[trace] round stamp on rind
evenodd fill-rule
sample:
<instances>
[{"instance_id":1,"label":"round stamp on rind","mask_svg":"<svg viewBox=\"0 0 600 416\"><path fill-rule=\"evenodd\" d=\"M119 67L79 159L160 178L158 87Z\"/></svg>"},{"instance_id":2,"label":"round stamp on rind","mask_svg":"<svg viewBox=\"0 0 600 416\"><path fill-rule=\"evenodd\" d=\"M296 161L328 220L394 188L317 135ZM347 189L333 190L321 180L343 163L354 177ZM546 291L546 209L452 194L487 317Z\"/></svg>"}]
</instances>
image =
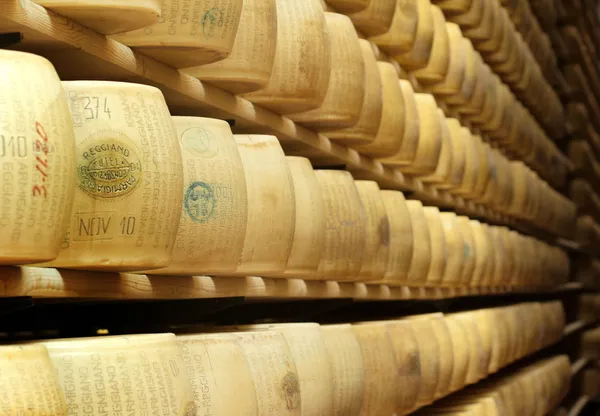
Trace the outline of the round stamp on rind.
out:
<instances>
[{"instance_id":1,"label":"round stamp on rind","mask_svg":"<svg viewBox=\"0 0 600 416\"><path fill-rule=\"evenodd\" d=\"M185 209L188 215L194 222L201 223L205 223L208 221L214 216L216 204L216 199L212 187L204 182L197 181L191 183L185 193L184 200Z\"/></svg>"},{"instance_id":2,"label":"round stamp on rind","mask_svg":"<svg viewBox=\"0 0 600 416\"><path fill-rule=\"evenodd\" d=\"M213 7L209 9L204 15L201 21L202 24L203 34L205 38L210 38L214 37L215 33L215 29L219 24L219 22L222 18L222 12L217 7Z\"/></svg>"},{"instance_id":3,"label":"round stamp on rind","mask_svg":"<svg viewBox=\"0 0 600 416\"><path fill-rule=\"evenodd\" d=\"M198 127L194 127L186 130L182 133L181 140L184 148L196 156L204 158L214 158L219 152L219 144L217 140L211 132L205 129Z\"/></svg>"},{"instance_id":4,"label":"round stamp on rind","mask_svg":"<svg viewBox=\"0 0 600 416\"><path fill-rule=\"evenodd\" d=\"M78 150L77 179L79 188L92 197L107 198L114 198L123 196L133 191L141 179L142 175L141 161L133 147L119 140L113 139L99 139L89 143L84 143Z\"/></svg>"}]
</instances>

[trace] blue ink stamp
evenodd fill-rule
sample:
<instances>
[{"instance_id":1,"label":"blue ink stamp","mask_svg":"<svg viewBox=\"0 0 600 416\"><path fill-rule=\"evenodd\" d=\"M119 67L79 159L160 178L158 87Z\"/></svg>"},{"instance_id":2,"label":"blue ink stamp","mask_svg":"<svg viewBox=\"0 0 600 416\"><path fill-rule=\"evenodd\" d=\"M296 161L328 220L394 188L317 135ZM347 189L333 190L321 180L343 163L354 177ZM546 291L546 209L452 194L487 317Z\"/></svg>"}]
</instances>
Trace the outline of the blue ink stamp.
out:
<instances>
[{"instance_id":1,"label":"blue ink stamp","mask_svg":"<svg viewBox=\"0 0 600 416\"><path fill-rule=\"evenodd\" d=\"M198 181L190 184L185 194L184 201L184 206L187 213L194 222L201 223L206 223L214 216L216 204L216 201L212 187L206 183Z\"/></svg>"},{"instance_id":2,"label":"blue ink stamp","mask_svg":"<svg viewBox=\"0 0 600 416\"><path fill-rule=\"evenodd\" d=\"M471 256L471 250L470 246L466 243L463 244L464 256L467 257L467 258Z\"/></svg>"},{"instance_id":3,"label":"blue ink stamp","mask_svg":"<svg viewBox=\"0 0 600 416\"><path fill-rule=\"evenodd\" d=\"M214 28L217 24L220 16L220 10L216 7L212 7L205 13L201 21L202 26L203 30L203 34L205 38L210 38L214 36Z\"/></svg>"}]
</instances>

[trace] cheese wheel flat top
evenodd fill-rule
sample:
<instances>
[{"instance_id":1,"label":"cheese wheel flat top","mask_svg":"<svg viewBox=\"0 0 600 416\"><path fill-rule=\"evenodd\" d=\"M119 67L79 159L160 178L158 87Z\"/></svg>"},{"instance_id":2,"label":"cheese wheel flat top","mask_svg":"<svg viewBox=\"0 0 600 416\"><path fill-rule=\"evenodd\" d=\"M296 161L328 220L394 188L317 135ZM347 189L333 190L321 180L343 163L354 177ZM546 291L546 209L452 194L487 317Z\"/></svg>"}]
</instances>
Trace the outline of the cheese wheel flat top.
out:
<instances>
[{"instance_id":1,"label":"cheese wheel flat top","mask_svg":"<svg viewBox=\"0 0 600 416\"><path fill-rule=\"evenodd\" d=\"M258 411L257 395L252 374L235 334L195 334L178 336L177 341L180 346L194 396L197 411L201 413L232 414L248 416L255 415Z\"/></svg>"},{"instance_id":2,"label":"cheese wheel flat top","mask_svg":"<svg viewBox=\"0 0 600 416\"><path fill-rule=\"evenodd\" d=\"M327 4L331 5L334 9L342 13L348 14L349 13L354 13L359 12L363 10L370 4L371 0L325 0Z\"/></svg>"},{"instance_id":3,"label":"cheese wheel flat top","mask_svg":"<svg viewBox=\"0 0 600 416\"><path fill-rule=\"evenodd\" d=\"M382 280L385 274L390 253L390 226L385 205L379 187L375 181L359 181L354 181L366 215L366 238L363 249L363 254L362 263L359 276L361 281L370 280Z\"/></svg>"},{"instance_id":4,"label":"cheese wheel flat top","mask_svg":"<svg viewBox=\"0 0 600 416\"><path fill-rule=\"evenodd\" d=\"M3 150L0 165L3 172L0 181L3 190L0 243L0 265L33 263L52 260L58 255L70 218L70 212L75 189L75 141L72 122L65 93L57 74L50 62L44 58L33 54L4 50L0 52L2 100L0 115L3 120L0 130L0 146Z\"/></svg>"},{"instance_id":5,"label":"cheese wheel flat top","mask_svg":"<svg viewBox=\"0 0 600 416\"><path fill-rule=\"evenodd\" d=\"M401 53L411 51L417 34L417 28L419 17L418 0L397 0L390 28L387 32L380 35L370 37L369 40L374 43L388 54L392 56Z\"/></svg>"},{"instance_id":6,"label":"cheese wheel flat top","mask_svg":"<svg viewBox=\"0 0 600 416\"><path fill-rule=\"evenodd\" d=\"M0 346L0 392L0 410L3 414L12 415L61 416L67 416L67 407L65 401L65 394L57 379L56 371L45 348L41 345L22 345L20 346Z\"/></svg>"},{"instance_id":7,"label":"cheese wheel flat top","mask_svg":"<svg viewBox=\"0 0 600 416\"><path fill-rule=\"evenodd\" d=\"M349 15L357 29L367 36L372 36L386 33L389 29L393 18L397 0L369 0L367 7L360 11Z\"/></svg>"},{"instance_id":8,"label":"cheese wheel flat top","mask_svg":"<svg viewBox=\"0 0 600 416\"><path fill-rule=\"evenodd\" d=\"M167 268L146 272L156 274L186 275L208 275L234 272L243 247L245 235L248 206L245 174L237 146L227 121L196 117L172 117L177 131L183 162L183 186L181 192L183 199L180 221L171 260Z\"/></svg>"},{"instance_id":9,"label":"cheese wheel flat top","mask_svg":"<svg viewBox=\"0 0 600 416\"><path fill-rule=\"evenodd\" d=\"M435 3L445 11L447 11L452 15L456 14L459 15L464 13L468 11L472 4L473 4L474 0L434 0Z\"/></svg>"},{"instance_id":10,"label":"cheese wheel flat top","mask_svg":"<svg viewBox=\"0 0 600 416\"><path fill-rule=\"evenodd\" d=\"M452 194L471 196L473 195L479 174L479 156L477 152L477 146L469 129L461 126L460 134L465 145L465 162L464 173L459 187L451 190Z\"/></svg>"},{"instance_id":11,"label":"cheese wheel flat top","mask_svg":"<svg viewBox=\"0 0 600 416\"><path fill-rule=\"evenodd\" d=\"M272 73L268 85L263 89L243 96L251 101L281 114L297 113L317 108L324 102L327 91L332 67L329 34L320 0L276 0L277 12L277 37L275 59Z\"/></svg>"},{"instance_id":12,"label":"cheese wheel flat top","mask_svg":"<svg viewBox=\"0 0 600 416\"><path fill-rule=\"evenodd\" d=\"M324 134L331 139L350 146L371 143L376 137L380 124L383 105L382 98L382 81L373 49L371 43L364 39L359 39L359 43L364 63L365 77L364 97L359 118L355 125L341 130L326 131Z\"/></svg>"},{"instance_id":13,"label":"cheese wheel flat top","mask_svg":"<svg viewBox=\"0 0 600 416\"><path fill-rule=\"evenodd\" d=\"M292 247L295 225L295 201L293 180L283 152L276 137L263 135L234 135L244 168L248 193L248 212L246 232L242 254L238 262L236 275L278 275L284 272Z\"/></svg>"},{"instance_id":14,"label":"cheese wheel flat top","mask_svg":"<svg viewBox=\"0 0 600 416\"><path fill-rule=\"evenodd\" d=\"M63 83L69 101L76 141L76 188L69 228L64 238L59 256L50 266L55 267L118 271L139 270L166 267L170 259L181 214L182 164L178 138L163 95L157 88L140 84L102 81L72 81Z\"/></svg>"},{"instance_id":15,"label":"cheese wheel flat top","mask_svg":"<svg viewBox=\"0 0 600 416\"><path fill-rule=\"evenodd\" d=\"M144 28L157 22L161 13L161 4L159 0L86 0L82 1L68 0L36 0L35 2L59 14L69 18L102 34L109 35Z\"/></svg>"},{"instance_id":16,"label":"cheese wheel flat top","mask_svg":"<svg viewBox=\"0 0 600 416\"><path fill-rule=\"evenodd\" d=\"M379 160L386 166L403 166L410 165L414 160L418 149L420 129L420 124L414 90L410 82L402 79L399 82L404 100L404 115L405 115L403 136L402 136L400 149L396 154L390 157Z\"/></svg>"},{"instance_id":17,"label":"cheese wheel flat top","mask_svg":"<svg viewBox=\"0 0 600 416\"><path fill-rule=\"evenodd\" d=\"M325 213L327 225L325 232L325 244L318 270L319 277L330 280L353 280L357 278L361 268L363 252L367 229L367 216L352 176L348 171L316 170L315 172L325 203Z\"/></svg>"},{"instance_id":18,"label":"cheese wheel flat top","mask_svg":"<svg viewBox=\"0 0 600 416\"><path fill-rule=\"evenodd\" d=\"M159 19L158 23L148 27L111 36L118 41L175 68L185 68L213 62L226 58L231 52L237 32L242 9L243 0L204 0L184 8L179 0L163 0L160 14L169 18Z\"/></svg>"},{"instance_id":19,"label":"cheese wheel flat top","mask_svg":"<svg viewBox=\"0 0 600 416\"><path fill-rule=\"evenodd\" d=\"M322 337L331 367L333 404L332 415L337 416L346 416L350 414L359 414L362 406L364 391L365 374L362 355L361 346L350 324L341 324L339 325L325 325L321 326Z\"/></svg>"},{"instance_id":20,"label":"cheese wheel flat top","mask_svg":"<svg viewBox=\"0 0 600 416\"><path fill-rule=\"evenodd\" d=\"M292 277L314 277L318 268L325 241L325 211L324 201L314 172L310 162L307 158L286 156L286 160L291 173L294 189L296 207L295 212L295 228L292 246L285 270L285 275Z\"/></svg>"},{"instance_id":21,"label":"cheese wheel flat top","mask_svg":"<svg viewBox=\"0 0 600 416\"><path fill-rule=\"evenodd\" d=\"M324 100L318 108L301 113L291 114L287 117L296 122L307 126L318 131L345 128L354 126L358 121L361 114L365 92L365 74L364 61L361 51L358 37L351 20L344 15L326 12L325 17L330 43L331 61L336 63L332 67L326 94Z\"/></svg>"},{"instance_id":22,"label":"cheese wheel flat top","mask_svg":"<svg viewBox=\"0 0 600 416\"><path fill-rule=\"evenodd\" d=\"M406 281L410 268L413 251L413 225L406 200L401 192L397 191L386 191L381 192L389 223L389 252L384 281L387 283L402 283Z\"/></svg>"},{"instance_id":23,"label":"cheese wheel flat top","mask_svg":"<svg viewBox=\"0 0 600 416\"><path fill-rule=\"evenodd\" d=\"M467 10L462 13L449 13L449 20L450 20L460 25L464 28L468 28L478 26L481 22L483 15L484 8L483 5L484 1L480 0L473 0ZM448 10L446 2L440 4L440 6L446 13Z\"/></svg>"},{"instance_id":24,"label":"cheese wheel flat top","mask_svg":"<svg viewBox=\"0 0 600 416\"><path fill-rule=\"evenodd\" d=\"M411 50L394 56L395 60L402 65L402 67L408 70L413 70L426 67L430 58L434 41L434 14L430 0L417 0L418 21L416 35Z\"/></svg>"},{"instance_id":25,"label":"cheese wheel flat top","mask_svg":"<svg viewBox=\"0 0 600 416\"><path fill-rule=\"evenodd\" d=\"M401 148L403 131L405 124L405 108L404 99L397 74L392 64L385 62L377 62L382 82L382 100L383 104L381 117L378 132L373 142L367 145L354 147L362 154L374 157L382 157L391 156L397 153Z\"/></svg>"},{"instance_id":26,"label":"cheese wheel flat top","mask_svg":"<svg viewBox=\"0 0 600 416\"><path fill-rule=\"evenodd\" d=\"M413 72L417 79L424 83L434 83L442 81L445 78L448 71L450 60L450 46L449 37L446 28L446 21L440 8L436 6L432 6L432 10L434 26L434 37L428 61L426 66Z\"/></svg>"},{"instance_id":27,"label":"cheese wheel flat top","mask_svg":"<svg viewBox=\"0 0 600 416\"><path fill-rule=\"evenodd\" d=\"M237 34L230 55L226 58L216 62L199 66L187 68L182 71L201 80L206 81L234 94L241 94L256 91L266 87L270 79L274 64L277 38L277 15L276 0L244 0Z\"/></svg>"}]
</instances>

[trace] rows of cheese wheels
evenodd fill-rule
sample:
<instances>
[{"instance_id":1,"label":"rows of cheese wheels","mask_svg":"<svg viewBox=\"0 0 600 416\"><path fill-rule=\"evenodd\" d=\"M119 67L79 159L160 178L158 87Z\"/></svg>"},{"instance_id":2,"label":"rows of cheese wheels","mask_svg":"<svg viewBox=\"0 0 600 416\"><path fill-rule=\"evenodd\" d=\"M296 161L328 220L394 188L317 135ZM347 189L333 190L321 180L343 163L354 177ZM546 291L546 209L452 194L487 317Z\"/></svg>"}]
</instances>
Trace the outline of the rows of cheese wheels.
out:
<instances>
[{"instance_id":1,"label":"rows of cheese wheels","mask_svg":"<svg viewBox=\"0 0 600 416\"><path fill-rule=\"evenodd\" d=\"M459 393L434 405L424 409L416 414L421 416L434 414L475 416L495 414L518 415L545 415L550 413L568 394L571 384L571 366L567 355L560 355L544 359L505 374Z\"/></svg>"},{"instance_id":2,"label":"rows of cheese wheels","mask_svg":"<svg viewBox=\"0 0 600 416\"><path fill-rule=\"evenodd\" d=\"M197 328L176 336L172 334L137 335L53 340L0 347L0 372L4 375L0 381L3 386L1 408L5 413L56 416L66 415L103 414L115 415L125 410L133 416L154 412L192 416L197 414L228 415L354 415L385 416L406 414L477 381L518 359L554 342L561 336L564 323L564 313L560 302L516 304L512 306L447 314L416 315L394 320L349 324L321 325L314 323L269 324L230 327L208 327L199 334Z\"/></svg>"},{"instance_id":3,"label":"rows of cheese wheels","mask_svg":"<svg viewBox=\"0 0 600 416\"><path fill-rule=\"evenodd\" d=\"M525 41L541 68L542 72L550 84L554 85L556 81L556 77L558 73L558 61L552 46L551 40L542 27L543 24L548 28L553 28L556 24L556 17L553 11L554 7L553 0L512 2L508 0L501 0L502 5L506 8L514 25Z\"/></svg>"},{"instance_id":4,"label":"rows of cheese wheels","mask_svg":"<svg viewBox=\"0 0 600 416\"><path fill-rule=\"evenodd\" d=\"M341 1L331 3L349 16L325 12L319 0L298 1L208 0L196 2L192 10L174 0L162 3L164 18L155 26L115 36L117 40L177 67L191 66L193 59L203 64L185 69L186 73L230 91L326 134L331 138L355 146L360 151L395 166L405 166L404 172L410 175L434 174L442 139L435 125L438 116L423 108L425 97L415 97L411 85L398 86L389 67L383 75L375 66L372 48L366 40L359 40L353 24L381 49L393 57L393 63L411 71L426 90L443 97L464 117L491 137L497 143L553 180L562 181L565 166L558 152L534 119L482 61L457 25L447 23L441 9L426 0L399 1L391 0L370 0L359 6ZM56 8L56 3L63 3L66 10L73 7L73 1L48 0L46 6ZM521 81L523 85L535 84L535 74ZM432 159L434 165L420 166L420 158ZM109 3L103 7L114 9L118 4ZM203 27L218 22L217 29ZM77 2L78 11L87 2ZM202 16L202 31L197 21Z\"/></svg>"},{"instance_id":5,"label":"rows of cheese wheels","mask_svg":"<svg viewBox=\"0 0 600 416\"><path fill-rule=\"evenodd\" d=\"M504 8L499 0L488 1L478 0L471 1L451 0L440 0L439 4L451 21L456 21L463 29L465 36L471 39L476 49L481 52L485 60L493 69L516 93L522 102L530 109L546 130L554 138L560 138L565 134L564 117L564 111L560 99L547 80L531 49L516 28L508 11ZM541 52L553 55L551 50L546 49ZM523 24L531 23L526 19L521 19ZM513 18L521 17L517 14L513 13ZM544 60L552 59L545 57L539 57Z\"/></svg>"},{"instance_id":6,"label":"rows of cheese wheels","mask_svg":"<svg viewBox=\"0 0 600 416\"><path fill-rule=\"evenodd\" d=\"M563 251L501 227L491 227L429 207L424 209L417 200L407 203L402 192L381 191L374 182L355 181L349 172L314 170L306 158L286 158L276 137L261 135L233 135L228 124L222 120L188 117L171 117L161 92L153 87L129 83L75 81L59 84L49 63L38 56L13 52L1 52L12 58L6 89L8 117L1 136L2 162L2 233L0 263L7 264L42 263L54 267L125 271L159 270L154 273L182 274L287 276L326 279L388 281L402 284L535 286L560 284L568 275L568 259ZM558 232L568 229L571 216L562 208L558 195L548 187L537 187L533 173L529 182L514 174L514 194L499 191L510 187L499 179L489 181L480 194L504 207L511 196L510 207L524 218L544 222ZM492 163L504 161L498 153L490 152L479 160L489 159L489 177L499 178ZM32 91L46 91L47 100L33 99ZM29 125L22 119L27 108L29 120ZM511 261L499 261L506 255Z\"/></svg>"}]
</instances>

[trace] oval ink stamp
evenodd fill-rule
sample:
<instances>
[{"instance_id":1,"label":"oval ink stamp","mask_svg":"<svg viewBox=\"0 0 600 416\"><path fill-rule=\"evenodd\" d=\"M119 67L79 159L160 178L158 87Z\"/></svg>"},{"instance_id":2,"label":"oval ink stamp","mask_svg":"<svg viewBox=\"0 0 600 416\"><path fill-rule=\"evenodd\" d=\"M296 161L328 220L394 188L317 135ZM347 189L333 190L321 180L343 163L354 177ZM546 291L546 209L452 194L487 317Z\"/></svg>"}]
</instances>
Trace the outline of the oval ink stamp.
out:
<instances>
[{"instance_id":1,"label":"oval ink stamp","mask_svg":"<svg viewBox=\"0 0 600 416\"><path fill-rule=\"evenodd\" d=\"M182 135L182 143L185 148L198 157L207 158L215 157L219 152L219 145L217 140L211 132L203 128L193 127L195 128L190 128L184 131Z\"/></svg>"},{"instance_id":2,"label":"oval ink stamp","mask_svg":"<svg viewBox=\"0 0 600 416\"><path fill-rule=\"evenodd\" d=\"M205 38L210 38L214 37L215 33L215 29L218 25L219 21L223 17L221 16L222 12L216 7L212 7L205 13L201 21L202 25L203 34Z\"/></svg>"},{"instance_id":3,"label":"oval ink stamp","mask_svg":"<svg viewBox=\"0 0 600 416\"><path fill-rule=\"evenodd\" d=\"M287 373L283 380L282 387L282 391L286 406L288 410L294 410L300 408L300 390L298 378L295 374L290 372L291 373Z\"/></svg>"},{"instance_id":4,"label":"oval ink stamp","mask_svg":"<svg viewBox=\"0 0 600 416\"><path fill-rule=\"evenodd\" d=\"M190 184L184 196L184 206L187 213L194 222L201 223L205 223L208 221L214 216L216 201L212 187L206 183L198 181Z\"/></svg>"},{"instance_id":5,"label":"oval ink stamp","mask_svg":"<svg viewBox=\"0 0 600 416\"><path fill-rule=\"evenodd\" d=\"M118 140L107 139L94 141L94 143L80 147L78 156L77 177L79 188L93 197L108 198L120 197L131 192L141 180L142 172L140 158L132 147Z\"/></svg>"}]
</instances>

